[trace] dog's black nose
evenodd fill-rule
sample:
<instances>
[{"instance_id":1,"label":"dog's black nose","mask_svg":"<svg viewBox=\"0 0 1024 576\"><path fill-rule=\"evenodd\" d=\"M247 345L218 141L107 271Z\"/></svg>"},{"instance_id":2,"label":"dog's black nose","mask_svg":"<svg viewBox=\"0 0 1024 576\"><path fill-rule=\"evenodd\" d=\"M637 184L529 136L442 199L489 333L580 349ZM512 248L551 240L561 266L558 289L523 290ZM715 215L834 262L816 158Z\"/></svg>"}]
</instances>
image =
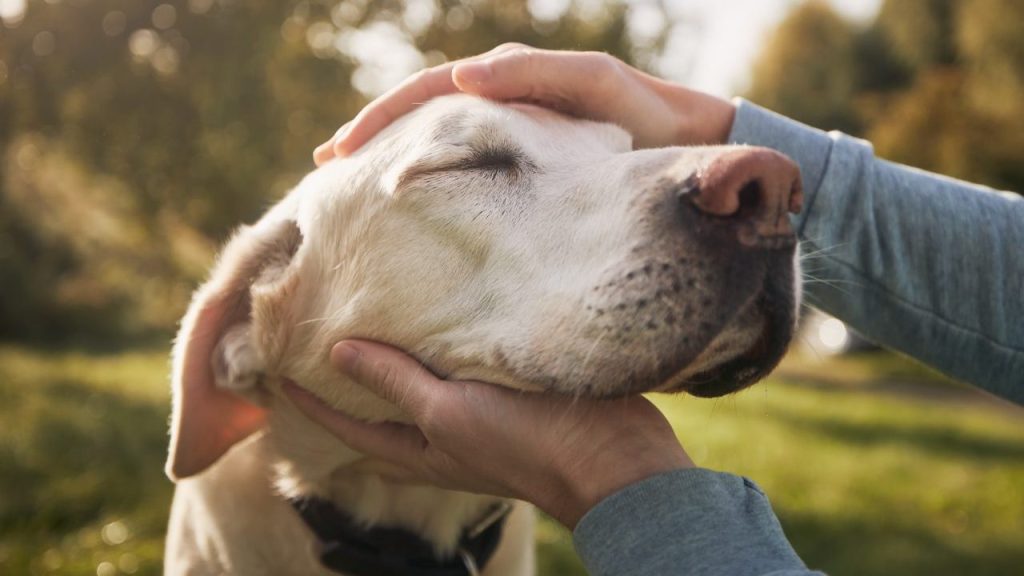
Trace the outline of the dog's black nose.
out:
<instances>
[{"instance_id":1,"label":"dog's black nose","mask_svg":"<svg viewBox=\"0 0 1024 576\"><path fill-rule=\"evenodd\" d=\"M691 179L692 188L687 197L698 210L706 214L736 222L740 243L753 247L780 247L793 244L795 237L786 212L798 213L802 203L802 190L800 172L796 164L786 156L767 148L747 148L727 152L711 161L706 168Z\"/></svg>"}]
</instances>

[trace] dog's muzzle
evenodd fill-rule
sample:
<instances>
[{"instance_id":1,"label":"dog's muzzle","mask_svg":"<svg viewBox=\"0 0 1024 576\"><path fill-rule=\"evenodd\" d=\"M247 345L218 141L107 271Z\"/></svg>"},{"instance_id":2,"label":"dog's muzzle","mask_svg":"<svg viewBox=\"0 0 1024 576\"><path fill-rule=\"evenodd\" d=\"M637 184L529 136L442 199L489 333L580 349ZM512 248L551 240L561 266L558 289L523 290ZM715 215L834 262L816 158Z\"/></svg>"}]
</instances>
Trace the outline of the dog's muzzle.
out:
<instances>
[{"instance_id":1,"label":"dog's muzzle","mask_svg":"<svg viewBox=\"0 0 1024 576\"><path fill-rule=\"evenodd\" d=\"M763 287L753 304L764 322L764 329L750 349L725 363L691 377L688 393L701 397L717 397L743 389L767 375L781 360L794 333L796 304L792 253L798 241L787 214L800 212L803 199L800 172L794 161L779 153L765 148L752 148L733 151L718 157L703 171L689 178L679 190L679 199L705 216L713 218L719 226L731 230L737 251L758 252L765 261Z\"/></svg>"}]
</instances>

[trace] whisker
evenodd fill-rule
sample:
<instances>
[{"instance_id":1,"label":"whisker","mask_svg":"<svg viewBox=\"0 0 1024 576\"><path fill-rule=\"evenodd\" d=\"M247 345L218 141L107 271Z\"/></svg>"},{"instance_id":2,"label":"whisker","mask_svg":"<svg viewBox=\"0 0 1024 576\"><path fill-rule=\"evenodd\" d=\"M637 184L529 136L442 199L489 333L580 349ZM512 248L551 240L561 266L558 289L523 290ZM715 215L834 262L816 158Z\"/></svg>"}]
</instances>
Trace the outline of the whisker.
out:
<instances>
[{"instance_id":1,"label":"whisker","mask_svg":"<svg viewBox=\"0 0 1024 576\"><path fill-rule=\"evenodd\" d=\"M829 246L821 247L815 250L808 252L801 252L799 259L802 264L805 260L810 260L815 258L819 258L825 255L849 244L849 242L845 242Z\"/></svg>"},{"instance_id":2,"label":"whisker","mask_svg":"<svg viewBox=\"0 0 1024 576\"><path fill-rule=\"evenodd\" d=\"M334 319L337 316L324 316L326 317L314 318L309 319L296 323L296 326L303 326L316 323L323 322Z\"/></svg>"},{"instance_id":3,"label":"whisker","mask_svg":"<svg viewBox=\"0 0 1024 576\"><path fill-rule=\"evenodd\" d=\"M583 360L583 361L579 367L580 377L575 383L577 385L573 386L574 392L581 393L585 386L585 382L582 381L587 377L586 369L589 364L593 354L610 330L606 327L594 340Z\"/></svg>"}]
</instances>

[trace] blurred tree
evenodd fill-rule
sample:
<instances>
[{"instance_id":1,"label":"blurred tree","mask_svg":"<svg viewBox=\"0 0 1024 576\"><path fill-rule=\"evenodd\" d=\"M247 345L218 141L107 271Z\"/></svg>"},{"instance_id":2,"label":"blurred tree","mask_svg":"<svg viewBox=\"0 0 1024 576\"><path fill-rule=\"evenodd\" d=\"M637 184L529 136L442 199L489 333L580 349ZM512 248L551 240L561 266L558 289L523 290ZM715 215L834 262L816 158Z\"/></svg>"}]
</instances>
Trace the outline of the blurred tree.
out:
<instances>
[{"instance_id":1,"label":"blurred tree","mask_svg":"<svg viewBox=\"0 0 1024 576\"><path fill-rule=\"evenodd\" d=\"M967 80L969 95L974 106L1004 119L1020 119L1024 97L1024 3L1017 0L965 0L960 3L956 16L957 21L956 40L963 66L968 75Z\"/></svg>"},{"instance_id":2,"label":"blurred tree","mask_svg":"<svg viewBox=\"0 0 1024 576\"><path fill-rule=\"evenodd\" d=\"M957 54L954 31L954 6L959 0L888 0L883 3L872 27L880 30L883 36L887 38L893 53L901 62L916 71L951 65L957 61Z\"/></svg>"},{"instance_id":3,"label":"blurred tree","mask_svg":"<svg viewBox=\"0 0 1024 576\"><path fill-rule=\"evenodd\" d=\"M856 30L835 13L828 4L821 0L814 0L798 6L771 36L756 64L749 97L767 107L784 113L809 124L831 126L841 130L854 131L860 129L859 120L853 108L854 93L857 87L856 69Z\"/></svg>"},{"instance_id":4,"label":"blurred tree","mask_svg":"<svg viewBox=\"0 0 1024 576\"><path fill-rule=\"evenodd\" d=\"M885 0L875 20L861 26L844 21L820 0L812 0L797 7L774 33L754 72L750 98L782 113L825 129L839 129L871 139L879 155L896 161L1005 189L1024 191L1024 42L1024 3L1013 0Z\"/></svg>"},{"instance_id":5,"label":"blurred tree","mask_svg":"<svg viewBox=\"0 0 1024 576\"><path fill-rule=\"evenodd\" d=\"M638 3L644 10L646 36L640 39L630 32L635 6L602 0L294 0L278 2L243 2L236 0L28 0L25 10L0 23L0 281L0 338L41 340L126 337L167 332L184 307L188 292L203 274L216 242L239 222L251 220L311 168L311 149L374 95L423 66L485 51L503 42L518 41L541 46L608 51L631 62L652 62L669 23L661 2Z\"/></svg>"},{"instance_id":6,"label":"blurred tree","mask_svg":"<svg viewBox=\"0 0 1024 576\"><path fill-rule=\"evenodd\" d=\"M979 180L991 173L991 152L984 143L998 128L964 106L966 95L963 74L952 68L937 68L919 74L913 86L888 98L885 106L874 115L868 135L879 154L911 165L932 168L950 176L971 180Z\"/></svg>"}]
</instances>

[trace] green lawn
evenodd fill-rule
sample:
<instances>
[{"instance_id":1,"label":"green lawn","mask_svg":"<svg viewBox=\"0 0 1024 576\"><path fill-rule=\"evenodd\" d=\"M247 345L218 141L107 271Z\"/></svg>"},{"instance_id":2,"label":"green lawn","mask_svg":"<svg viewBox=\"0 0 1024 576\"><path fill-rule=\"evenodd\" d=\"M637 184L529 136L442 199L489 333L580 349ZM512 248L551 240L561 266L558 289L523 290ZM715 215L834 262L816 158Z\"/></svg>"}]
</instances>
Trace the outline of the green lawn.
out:
<instances>
[{"instance_id":1,"label":"green lawn","mask_svg":"<svg viewBox=\"0 0 1024 576\"><path fill-rule=\"evenodd\" d=\"M754 477L768 493L797 550L811 566L837 575L942 574L1002 575L1018 572L1024 560L1024 411L972 394L905 361L885 354L822 362L791 357L774 379L737 396L716 400L659 397L655 400L671 417L693 458L701 465ZM46 352L0 347L0 574L159 574L162 536L172 488L162 475L168 406L166 354L162 351L100 355ZM541 575L583 574L565 531L546 521L539 530Z\"/></svg>"}]
</instances>

